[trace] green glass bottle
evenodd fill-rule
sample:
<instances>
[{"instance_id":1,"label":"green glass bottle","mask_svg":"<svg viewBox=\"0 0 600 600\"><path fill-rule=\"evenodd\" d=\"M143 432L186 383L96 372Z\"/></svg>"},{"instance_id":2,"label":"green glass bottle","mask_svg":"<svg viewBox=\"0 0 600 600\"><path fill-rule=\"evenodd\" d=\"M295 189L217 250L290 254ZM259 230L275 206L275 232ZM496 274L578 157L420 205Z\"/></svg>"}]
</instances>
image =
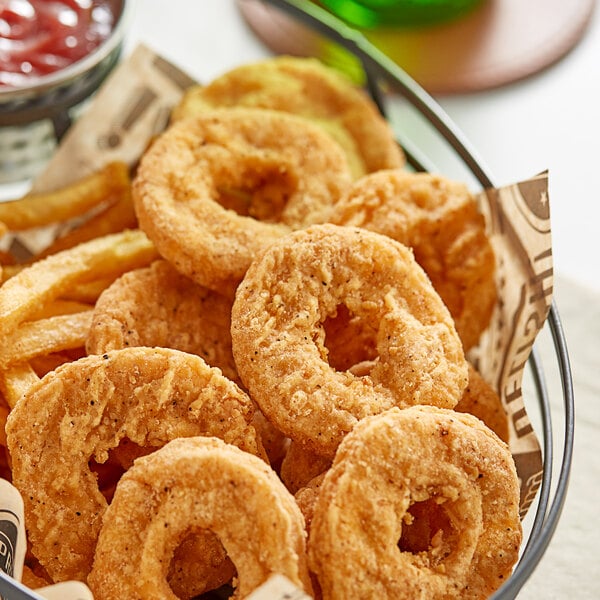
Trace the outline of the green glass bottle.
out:
<instances>
[{"instance_id":1,"label":"green glass bottle","mask_svg":"<svg viewBox=\"0 0 600 600\"><path fill-rule=\"evenodd\" d=\"M381 27L408 27L412 28L450 21L461 16L479 4L483 0L321 0L320 3L331 12L353 26L367 29Z\"/></svg>"}]
</instances>

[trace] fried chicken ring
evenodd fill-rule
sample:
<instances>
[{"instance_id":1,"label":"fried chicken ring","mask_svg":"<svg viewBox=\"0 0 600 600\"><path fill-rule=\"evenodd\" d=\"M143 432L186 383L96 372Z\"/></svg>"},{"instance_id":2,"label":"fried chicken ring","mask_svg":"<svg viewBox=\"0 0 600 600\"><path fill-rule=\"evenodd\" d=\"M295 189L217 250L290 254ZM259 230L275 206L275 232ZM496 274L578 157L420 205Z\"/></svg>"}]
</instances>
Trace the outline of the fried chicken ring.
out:
<instances>
[{"instance_id":1,"label":"fried chicken ring","mask_svg":"<svg viewBox=\"0 0 600 600\"><path fill-rule=\"evenodd\" d=\"M88 463L92 460L103 464L109 457L109 451L126 439L151 451L175 438L203 435L218 437L251 453L264 456L264 451L251 422L254 410L251 399L217 369L208 367L200 357L170 349L127 348L84 358L62 365L35 384L17 404L9 416L6 429L13 470L13 482L23 495L28 531L33 553L55 581L70 579L84 580L91 568L94 548L107 502L99 490L97 480Z\"/></svg>"},{"instance_id":2,"label":"fried chicken ring","mask_svg":"<svg viewBox=\"0 0 600 600\"><path fill-rule=\"evenodd\" d=\"M316 575L325 600L373 597L392 600L485 599L507 579L517 559L522 534L518 508L519 483L512 457L507 446L479 420L472 416L430 406L417 406L402 410L395 408L360 422L340 445L333 465L323 479L314 508L309 537L309 566ZM420 536L408 530L420 529Z\"/></svg>"},{"instance_id":3,"label":"fried chicken ring","mask_svg":"<svg viewBox=\"0 0 600 600\"><path fill-rule=\"evenodd\" d=\"M333 203L349 186L351 179L347 163L340 148L326 133L306 120L280 112L242 108L216 110L177 122L158 138L144 155L133 183L134 204L140 225L164 257L180 272L200 284L225 294L233 292L256 253L290 231L327 220Z\"/></svg>"},{"instance_id":4,"label":"fried chicken ring","mask_svg":"<svg viewBox=\"0 0 600 600\"><path fill-rule=\"evenodd\" d=\"M283 433L306 448L323 456L332 456L344 435L362 418L394 406L404 407L416 404L432 404L452 408L459 400L467 383L468 369L461 344L448 311L409 249L389 238L363 229L326 224L293 233L275 243L253 262L237 291L232 311L232 340L234 356L241 380L268 419ZM328 364L324 322L335 314L341 304L376 332L377 357L368 375L357 376L348 371L337 371Z\"/></svg>"},{"instance_id":5,"label":"fried chicken ring","mask_svg":"<svg viewBox=\"0 0 600 600\"><path fill-rule=\"evenodd\" d=\"M307 118L325 129L344 149L355 177L377 170L402 167L405 163L404 155L394 138L393 131L368 96L337 71L327 67L315 59L281 56L241 66L227 72L204 86L190 87L173 111L173 116L175 120L202 113L213 108L242 106L278 110Z\"/></svg>"},{"instance_id":6,"label":"fried chicken ring","mask_svg":"<svg viewBox=\"0 0 600 600\"><path fill-rule=\"evenodd\" d=\"M237 373L232 353L230 336L223 333L230 331L230 319L232 300L199 285L177 272L167 261L158 260L148 267L131 271L120 277L103 292L95 304L91 328L86 341L87 354L100 354L113 349L139 346L172 348L201 356L211 366L220 368L224 375L233 381L237 380Z\"/></svg>"},{"instance_id":7,"label":"fried chicken ring","mask_svg":"<svg viewBox=\"0 0 600 600\"><path fill-rule=\"evenodd\" d=\"M270 467L255 457L215 438L187 438L173 441L154 453L138 460L119 482L113 501L107 511L97 545L93 569L87 580L96 598L103 600L138 598L161 600L175 599L166 579L166 573L173 551L188 532L210 530L218 536L237 569L236 598L244 598L274 573L281 573L299 587L310 593L311 589L306 561L304 519L292 495L288 492Z\"/></svg>"},{"instance_id":8,"label":"fried chicken ring","mask_svg":"<svg viewBox=\"0 0 600 600\"><path fill-rule=\"evenodd\" d=\"M371 174L356 181L349 192L336 204L331 221L337 224L361 227L384 234L412 248L417 261L427 273L434 286L450 310L466 351L477 344L481 334L489 324L497 298L495 279L495 258L491 243L486 233L484 217L479 211L475 198L464 185L433 174L413 173L396 169Z\"/></svg>"}]
</instances>

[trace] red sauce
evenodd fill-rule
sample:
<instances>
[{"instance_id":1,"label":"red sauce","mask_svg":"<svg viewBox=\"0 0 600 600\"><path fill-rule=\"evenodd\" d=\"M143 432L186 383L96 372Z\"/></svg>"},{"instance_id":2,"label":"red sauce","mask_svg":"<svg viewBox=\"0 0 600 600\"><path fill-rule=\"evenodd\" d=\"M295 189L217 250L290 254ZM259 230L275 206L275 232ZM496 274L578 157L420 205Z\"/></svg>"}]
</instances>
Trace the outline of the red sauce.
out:
<instances>
[{"instance_id":1,"label":"red sauce","mask_svg":"<svg viewBox=\"0 0 600 600\"><path fill-rule=\"evenodd\" d=\"M88 55L108 37L114 25L114 16L107 0L0 0L0 85L19 87L27 84L30 78L43 76L64 68Z\"/></svg>"}]
</instances>

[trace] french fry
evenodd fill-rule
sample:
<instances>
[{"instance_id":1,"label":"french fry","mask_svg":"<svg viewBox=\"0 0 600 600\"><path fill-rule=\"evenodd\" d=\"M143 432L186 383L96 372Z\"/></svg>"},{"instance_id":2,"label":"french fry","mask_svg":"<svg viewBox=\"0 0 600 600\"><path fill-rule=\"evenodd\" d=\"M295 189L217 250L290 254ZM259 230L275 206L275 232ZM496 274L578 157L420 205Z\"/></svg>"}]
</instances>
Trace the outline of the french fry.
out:
<instances>
[{"instance_id":1,"label":"french fry","mask_svg":"<svg viewBox=\"0 0 600 600\"><path fill-rule=\"evenodd\" d=\"M114 203L120 198L123 191L130 189L130 179L127 164L119 162L114 162L108 164L102 169L64 188L53 192L30 194L16 200L0 203L0 222L8 231L21 231L54 223L68 220L74 217L82 215L94 207L104 202Z\"/></svg>"},{"instance_id":2,"label":"french fry","mask_svg":"<svg viewBox=\"0 0 600 600\"><path fill-rule=\"evenodd\" d=\"M31 264L6 281L0 288L0 335L5 339L33 314L53 300L62 296L72 286L79 283L118 275L128 270L147 265L159 256L156 249L141 230L126 230L126 231L95 239L58 253Z\"/></svg>"},{"instance_id":3,"label":"french fry","mask_svg":"<svg viewBox=\"0 0 600 600\"><path fill-rule=\"evenodd\" d=\"M95 238L129 229L138 228L137 220L131 196L131 192L129 188L122 190L118 201L72 230L58 238L47 248L36 257L37 260L88 241Z\"/></svg>"},{"instance_id":4,"label":"french fry","mask_svg":"<svg viewBox=\"0 0 600 600\"><path fill-rule=\"evenodd\" d=\"M35 321L52 317L77 313L94 309L93 303L92 303L63 299L57 299L48 304L30 316L30 321Z\"/></svg>"},{"instance_id":5,"label":"french fry","mask_svg":"<svg viewBox=\"0 0 600 600\"><path fill-rule=\"evenodd\" d=\"M93 309L88 311L50 317L45 319L24 323L9 336L5 338L5 342L0 349L0 367L7 368L13 365L27 361L34 357L77 348L84 346L87 335L92 322Z\"/></svg>"},{"instance_id":6,"label":"french fry","mask_svg":"<svg viewBox=\"0 0 600 600\"><path fill-rule=\"evenodd\" d=\"M62 297L63 300L67 302L72 302L94 304L105 289L110 286L121 273L115 273L115 276L107 277L92 281L78 283L72 286L66 291Z\"/></svg>"},{"instance_id":7,"label":"french fry","mask_svg":"<svg viewBox=\"0 0 600 600\"><path fill-rule=\"evenodd\" d=\"M14 408L19 399L35 384L39 381L39 378L29 363L27 362L21 364L15 365L5 370L0 370L0 389L10 409Z\"/></svg>"}]
</instances>

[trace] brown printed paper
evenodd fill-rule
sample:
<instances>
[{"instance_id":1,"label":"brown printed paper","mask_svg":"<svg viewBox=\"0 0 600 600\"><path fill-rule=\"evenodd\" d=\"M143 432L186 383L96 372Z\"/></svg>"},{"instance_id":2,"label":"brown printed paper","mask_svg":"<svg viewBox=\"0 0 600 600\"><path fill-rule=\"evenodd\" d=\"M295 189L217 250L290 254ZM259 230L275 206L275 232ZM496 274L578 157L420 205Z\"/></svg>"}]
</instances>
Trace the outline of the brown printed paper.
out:
<instances>
[{"instance_id":1,"label":"brown printed paper","mask_svg":"<svg viewBox=\"0 0 600 600\"><path fill-rule=\"evenodd\" d=\"M33 191L49 191L57 189L94 171L111 161L123 161L131 166L135 165L153 137L165 128L173 107L179 100L184 90L194 82L190 77L145 46L140 44L127 59L118 66L101 88L85 113L69 130L44 172L34 181Z\"/></svg>"},{"instance_id":2,"label":"brown printed paper","mask_svg":"<svg viewBox=\"0 0 600 600\"><path fill-rule=\"evenodd\" d=\"M552 296L552 263L547 173L528 180L498 189L486 190L480 194L480 202L497 258L497 282L500 299L491 324L478 347L468 355L482 375L499 392L510 421L510 445L521 481L521 515L525 515L541 483L542 461L539 443L526 412L521 388L524 370L535 339L547 316ZM149 143L167 124L171 109L177 103L186 87L194 83L187 75L145 46L140 46L117 69L103 86L87 111L70 130L44 173L35 181L33 189L39 191L56 189L114 160L122 160L133 167ZM41 250L38 236L15 235L15 243L34 255ZM270 593L252 599L278 598Z\"/></svg>"},{"instance_id":3,"label":"brown printed paper","mask_svg":"<svg viewBox=\"0 0 600 600\"><path fill-rule=\"evenodd\" d=\"M501 301L497 303L491 324L471 358L483 376L499 393L509 418L510 446L521 482L521 515L525 515L541 483L542 461L539 443L526 412L522 391L523 373L534 342L548 315L552 297L553 275L547 172L527 181L497 189L486 190L480 197L482 211L486 214L489 234L496 254L497 268L496 280Z\"/></svg>"},{"instance_id":4,"label":"brown printed paper","mask_svg":"<svg viewBox=\"0 0 600 600\"><path fill-rule=\"evenodd\" d=\"M0 479L0 569L14 579L20 581L22 574L26 549L23 500L18 490L9 482L4 479Z\"/></svg>"}]
</instances>

